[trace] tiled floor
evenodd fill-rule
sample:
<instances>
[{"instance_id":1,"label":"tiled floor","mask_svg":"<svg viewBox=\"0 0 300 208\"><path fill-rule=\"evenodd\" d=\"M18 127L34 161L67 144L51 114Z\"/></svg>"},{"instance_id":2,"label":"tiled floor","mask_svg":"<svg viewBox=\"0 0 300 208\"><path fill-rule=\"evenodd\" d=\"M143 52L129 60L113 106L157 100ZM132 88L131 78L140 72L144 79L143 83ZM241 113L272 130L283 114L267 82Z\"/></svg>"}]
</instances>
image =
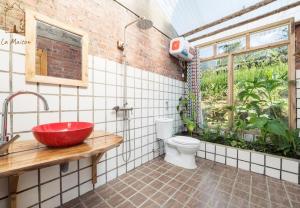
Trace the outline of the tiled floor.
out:
<instances>
[{"instance_id":1,"label":"tiled floor","mask_svg":"<svg viewBox=\"0 0 300 208\"><path fill-rule=\"evenodd\" d=\"M137 207L148 208L164 207L162 208L200 208L204 207L239 208L247 207L264 208L268 207L285 208L289 207L300 208L300 186L260 175L240 170L214 162L202 159L197 159L198 167L196 170L187 170L168 164L162 158L158 158L126 174L92 191L68 203L63 207L68 208L133 208Z\"/></svg>"}]
</instances>

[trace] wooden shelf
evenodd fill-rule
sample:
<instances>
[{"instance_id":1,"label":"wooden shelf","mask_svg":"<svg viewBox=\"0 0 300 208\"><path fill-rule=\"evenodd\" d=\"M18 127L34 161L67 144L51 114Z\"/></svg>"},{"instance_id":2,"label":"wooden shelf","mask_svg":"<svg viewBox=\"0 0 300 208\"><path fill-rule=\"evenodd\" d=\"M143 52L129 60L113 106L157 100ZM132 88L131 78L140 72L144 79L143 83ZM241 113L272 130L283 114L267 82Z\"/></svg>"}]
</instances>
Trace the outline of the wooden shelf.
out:
<instances>
[{"instance_id":1,"label":"wooden shelf","mask_svg":"<svg viewBox=\"0 0 300 208\"><path fill-rule=\"evenodd\" d=\"M99 131L94 131L84 143L75 146L63 148L50 148L40 144L34 139L23 141L17 141L11 145L9 150L10 154L0 157L0 177L9 176L9 185L8 189L10 194L9 199L9 207L13 208L16 207L16 195L19 175L26 171L49 166L68 162L73 160L77 160L88 157L92 157L92 181L94 185L97 181L97 164L106 151L118 146L123 142L123 138L119 136L110 133Z\"/></svg>"}]
</instances>

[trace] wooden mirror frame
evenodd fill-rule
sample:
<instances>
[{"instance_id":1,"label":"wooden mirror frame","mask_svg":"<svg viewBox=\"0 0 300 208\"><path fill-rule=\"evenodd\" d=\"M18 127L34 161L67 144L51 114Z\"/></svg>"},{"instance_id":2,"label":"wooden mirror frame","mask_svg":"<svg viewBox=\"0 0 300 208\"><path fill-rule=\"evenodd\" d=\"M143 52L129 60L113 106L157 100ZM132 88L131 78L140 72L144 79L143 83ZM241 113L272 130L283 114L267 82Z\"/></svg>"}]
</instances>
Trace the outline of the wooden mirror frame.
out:
<instances>
[{"instance_id":1,"label":"wooden mirror frame","mask_svg":"<svg viewBox=\"0 0 300 208\"><path fill-rule=\"evenodd\" d=\"M80 29L71 26L52 19L48 17L28 9L26 11L26 33L25 31L26 40L31 43L26 45L26 65L25 63L26 69L26 81L31 82L42 83L64 85L71 86L88 87L88 34ZM82 42L82 49L81 54L82 58L81 63L81 68L82 76L81 80L54 77L48 76L44 76L36 74L36 50L37 30L36 28L38 20L78 35L82 37L81 44Z\"/></svg>"}]
</instances>

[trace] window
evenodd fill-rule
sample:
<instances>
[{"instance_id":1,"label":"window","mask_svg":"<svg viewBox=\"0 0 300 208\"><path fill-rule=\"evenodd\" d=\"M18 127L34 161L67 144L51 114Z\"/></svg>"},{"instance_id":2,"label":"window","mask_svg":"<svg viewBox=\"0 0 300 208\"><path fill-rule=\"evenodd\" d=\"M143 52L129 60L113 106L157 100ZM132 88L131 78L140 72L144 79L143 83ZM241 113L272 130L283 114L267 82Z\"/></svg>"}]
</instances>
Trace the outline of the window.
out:
<instances>
[{"instance_id":1,"label":"window","mask_svg":"<svg viewBox=\"0 0 300 208\"><path fill-rule=\"evenodd\" d=\"M203 62L200 63L201 77L201 81L200 86L201 90L202 102L201 106L202 108L202 113L205 123L210 126L217 126L222 128L226 128L228 124L228 114L225 108L227 104L228 81L227 78L227 66L228 58L219 59Z\"/></svg>"},{"instance_id":2,"label":"window","mask_svg":"<svg viewBox=\"0 0 300 208\"><path fill-rule=\"evenodd\" d=\"M198 49L199 57L202 58L212 57L214 54L213 50L213 46L208 46L206 47L205 47Z\"/></svg>"},{"instance_id":3,"label":"window","mask_svg":"<svg viewBox=\"0 0 300 208\"><path fill-rule=\"evenodd\" d=\"M233 87L234 95L234 124L236 128L240 125L248 124L249 120L260 117L264 117L272 119L280 119L288 124L288 46L283 47L268 49L243 54L234 57L234 89Z\"/></svg>"},{"instance_id":4,"label":"window","mask_svg":"<svg viewBox=\"0 0 300 208\"><path fill-rule=\"evenodd\" d=\"M217 44L217 54L220 54L234 52L243 49L245 49L246 45L246 39L245 37L241 37L241 38L236 39L228 41L227 41Z\"/></svg>"},{"instance_id":5,"label":"window","mask_svg":"<svg viewBox=\"0 0 300 208\"><path fill-rule=\"evenodd\" d=\"M255 47L272 43L274 43L285 40L288 40L289 36L289 30L287 25L283 25L285 26L278 27L268 30L263 31L250 34L250 45L251 47Z\"/></svg>"}]
</instances>

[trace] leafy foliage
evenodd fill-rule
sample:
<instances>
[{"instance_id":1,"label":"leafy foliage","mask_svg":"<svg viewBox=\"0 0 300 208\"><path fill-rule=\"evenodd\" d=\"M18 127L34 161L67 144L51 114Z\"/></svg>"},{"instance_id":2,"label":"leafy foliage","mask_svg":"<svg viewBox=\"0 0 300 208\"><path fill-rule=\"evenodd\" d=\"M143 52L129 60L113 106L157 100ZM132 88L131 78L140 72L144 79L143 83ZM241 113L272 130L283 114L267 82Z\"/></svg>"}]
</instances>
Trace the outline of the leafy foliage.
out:
<instances>
[{"instance_id":1,"label":"leafy foliage","mask_svg":"<svg viewBox=\"0 0 300 208\"><path fill-rule=\"evenodd\" d=\"M195 101L196 99L195 94L190 92L186 97L182 97L179 99L179 103L177 106L177 111L178 111L182 121L185 126L190 134L191 136L195 130L197 126L196 114L195 109ZM191 111L189 111L189 104L191 107Z\"/></svg>"}]
</instances>

